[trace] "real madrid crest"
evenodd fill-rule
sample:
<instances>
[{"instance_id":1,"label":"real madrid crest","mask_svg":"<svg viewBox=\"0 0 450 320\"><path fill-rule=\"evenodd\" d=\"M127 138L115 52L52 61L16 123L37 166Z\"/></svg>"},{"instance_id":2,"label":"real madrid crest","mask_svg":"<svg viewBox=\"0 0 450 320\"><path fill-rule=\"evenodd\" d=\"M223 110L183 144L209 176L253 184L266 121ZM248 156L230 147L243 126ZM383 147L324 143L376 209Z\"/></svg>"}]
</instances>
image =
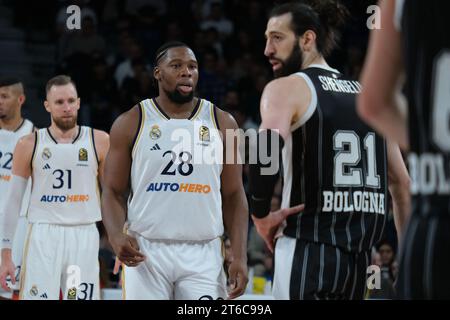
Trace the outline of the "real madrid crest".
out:
<instances>
[{"instance_id":1,"label":"real madrid crest","mask_svg":"<svg viewBox=\"0 0 450 320\"><path fill-rule=\"evenodd\" d=\"M37 285L33 285L31 289L30 290L30 295L34 296L38 295L38 290L36 286Z\"/></svg>"},{"instance_id":2,"label":"real madrid crest","mask_svg":"<svg viewBox=\"0 0 450 320\"><path fill-rule=\"evenodd\" d=\"M151 127L150 134L151 139L155 140L160 138L161 136L161 130L160 130L158 125L154 125Z\"/></svg>"},{"instance_id":3,"label":"real madrid crest","mask_svg":"<svg viewBox=\"0 0 450 320\"><path fill-rule=\"evenodd\" d=\"M208 127L204 126L200 126L199 133L199 137L200 141L210 141L210 132Z\"/></svg>"},{"instance_id":4,"label":"real madrid crest","mask_svg":"<svg viewBox=\"0 0 450 320\"><path fill-rule=\"evenodd\" d=\"M88 153L86 149L84 148L80 148L79 151L79 161L88 161Z\"/></svg>"},{"instance_id":5,"label":"real madrid crest","mask_svg":"<svg viewBox=\"0 0 450 320\"><path fill-rule=\"evenodd\" d=\"M50 148L44 148L43 152L42 153L42 157L44 160L48 160L50 159L52 155L49 149Z\"/></svg>"}]
</instances>

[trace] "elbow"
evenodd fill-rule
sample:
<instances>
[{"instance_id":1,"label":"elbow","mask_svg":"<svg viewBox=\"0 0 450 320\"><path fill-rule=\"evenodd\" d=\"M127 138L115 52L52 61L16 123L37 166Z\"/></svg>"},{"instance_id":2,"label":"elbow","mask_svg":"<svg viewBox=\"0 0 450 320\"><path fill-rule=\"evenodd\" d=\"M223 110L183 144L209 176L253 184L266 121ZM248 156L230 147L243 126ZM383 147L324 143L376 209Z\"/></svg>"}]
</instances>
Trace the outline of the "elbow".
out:
<instances>
[{"instance_id":1,"label":"elbow","mask_svg":"<svg viewBox=\"0 0 450 320\"><path fill-rule=\"evenodd\" d=\"M411 186L411 180L409 176L410 175L406 175L406 178L405 176L402 182L402 188L406 189L409 195L409 191Z\"/></svg>"},{"instance_id":2,"label":"elbow","mask_svg":"<svg viewBox=\"0 0 450 320\"><path fill-rule=\"evenodd\" d=\"M406 190L408 194L410 189L411 183L411 179L408 173L406 171L405 173L400 176L402 177L399 177L398 182L397 182L399 186L402 190Z\"/></svg>"},{"instance_id":3,"label":"elbow","mask_svg":"<svg viewBox=\"0 0 450 320\"><path fill-rule=\"evenodd\" d=\"M377 116L378 111L381 104L371 97L371 93L366 90L363 90L361 94L358 96L357 101L357 111L360 118L367 123L371 123L373 119Z\"/></svg>"},{"instance_id":4,"label":"elbow","mask_svg":"<svg viewBox=\"0 0 450 320\"><path fill-rule=\"evenodd\" d=\"M234 203L239 200L238 199L240 194L239 193L240 190L231 190L227 192L222 192L222 202L227 204Z\"/></svg>"},{"instance_id":5,"label":"elbow","mask_svg":"<svg viewBox=\"0 0 450 320\"><path fill-rule=\"evenodd\" d=\"M393 197L398 198L405 199L409 199L410 195L410 191L411 181L410 176L406 174L404 175L395 179L390 179L389 186L390 191Z\"/></svg>"}]
</instances>

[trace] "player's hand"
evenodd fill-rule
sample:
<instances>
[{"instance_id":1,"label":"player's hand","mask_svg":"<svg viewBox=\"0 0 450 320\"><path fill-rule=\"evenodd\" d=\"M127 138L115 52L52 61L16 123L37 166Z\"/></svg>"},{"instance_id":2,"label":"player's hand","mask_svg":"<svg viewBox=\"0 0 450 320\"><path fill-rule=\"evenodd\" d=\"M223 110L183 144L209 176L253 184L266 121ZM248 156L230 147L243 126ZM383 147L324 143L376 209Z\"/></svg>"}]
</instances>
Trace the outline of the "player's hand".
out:
<instances>
[{"instance_id":1,"label":"player's hand","mask_svg":"<svg viewBox=\"0 0 450 320\"><path fill-rule=\"evenodd\" d=\"M137 240L129 235L122 233L110 238L111 245L117 257L121 262L130 267L136 267L140 263L145 260L145 256L139 251L139 246Z\"/></svg>"},{"instance_id":2,"label":"player's hand","mask_svg":"<svg viewBox=\"0 0 450 320\"><path fill-rule=\"evenodd\" d=\"M120 268L122 264L122 263L116 256L115 261L114 267L113 269L113 273L114 275L118 274Z\"/></svg>"},{"instance_id":3,"label":"player's hand","mask_svg":"<svg viewBox=\"0 0 450 320\"><path fill-rule=\"evenodd\" d=\"M248 282L248 274L247 263L241 260L234 259L231 263L228 268L229 280L231 290L228 294L228 299L233 299L240 296L245 292L246 286Z\"/></svg>"},{"instance_id":4,"label":"player's hand","mask_svg":"<svg viewBox=\"0 0 450 320\"><path fill-rule=\"evenodd\" d=\"M12 290L7 286L7 282L6 280L8 276L9 276L13 285L16 283L15 276L15 266L11 258L11 250L7 249L3 249L2 252L2 259L0 269L0 282L1 286L5 291L9 292ZM9 253L4 251L9 250Z\"/></svg>"},{"instance_id":5,"label":"player's hand","mask_svg":"<svg viewBox=\"0 0 450 320\"><path fill-rule=\"evenodd\" d=\"M290 208L286 208L271 212L264 218L258 218L252 215L252 219L255 225L258 234L262 237L270 251L273 253L274 249L274 242L276 233L280 225L285 221L287 217L291 215L296 214L304 210L304 204L301 204Z\"/></svg>"}]
</instances>

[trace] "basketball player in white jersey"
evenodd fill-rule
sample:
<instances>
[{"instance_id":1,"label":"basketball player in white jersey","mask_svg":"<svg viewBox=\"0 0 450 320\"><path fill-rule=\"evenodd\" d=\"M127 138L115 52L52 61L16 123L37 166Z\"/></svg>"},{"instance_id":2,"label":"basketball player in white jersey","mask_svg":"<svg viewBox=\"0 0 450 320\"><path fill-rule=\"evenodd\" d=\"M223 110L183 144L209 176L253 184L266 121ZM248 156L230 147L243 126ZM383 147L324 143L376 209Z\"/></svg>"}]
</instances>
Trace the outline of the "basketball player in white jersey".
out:
<instances>
[{"instance_id":1,"label":"basketball player in white jersey","mask_svg":"<svg viewBox=\"0 0 450 320\"><path fill-rule=\"evenodd\" d=\"M25 101L25 97L23 85L19 79L13 78L4 78L0 80L0 222L3 215L3 208L7 201L7 192L10 187L12 163L12 157L15 146L19 138L33 132L34 126L32 122L26 119L22 118L21 111L22 106ZM25 217L30 193L30 184L29 184L21 206L20 215L17 231L14 235L14 248L6 253L12 255L12 259L16 267L15 275L11 280L14 285L14 289L18 289L18 282L21 265L23 244L25 239L27 222ZM7 297L12 294L4 292Z\"/></svg>"},{"instance_id":2,"label":"basketball player in white jersey","mask_svg":"<svg viewBox=\"0 0 450 320\"><path fill-rule=\"evenodd\" d=\"M95 222L101 220L99 183L101 178L104 159L109 146L109 136L104 132L77 125L77 114L80 104L75 85L68 76L56 76L47 82L45 107L51 116L51 124L49 128L41 129L20 139L15 149L12 170L11 187L8 193L9 202L5 206L4 232L2 253L8 252L19 211L17 204L22 197L25 190L27 179L31 176L32 186L28 215L29 225L23 256L21 275L20 299L59 299L61 290L64 299L73 300L99 299L99 266L98 261L99 237ZM13 275L14 269L11 260L5 258L0 279L1 285L6 290L5 277Z\"/></svg>"},{"instance_id":3,"label":"basketball player in white jersey","mask_svg":"<svg viewBox=\"0 0 450 320\"><path fill-rule=\"evenodd\" d=\"M234 119L208 101L193 96L198 79L198 65L195 55L189 47L179 42L172 42L164 45L157 51L155 63L154 76L158 83L159 97L145 100L118 118L111 129L111 146L105 166L105 181L102 203L103 220L113 249L124 266L123 279L123 299L231 299L243 294L247 281L247 246L248 210L242 180L242 166L235 164L222 164L223 148L227 153L225 140L221 139L220 132L238 128ZM227 293L226 282L223 266L223 254L221 237L224 232L224 226L230 238L234 257L229 268L231 290ZM207 163L195 161L201 152L211 152L219 149L220 160ZM193 144L181 146L175 135L190 133ZM129 226L126 235L123 230L126 219ZM130 183L131 189L127 204L126 194Z\"/></svg>"}]
</instances>

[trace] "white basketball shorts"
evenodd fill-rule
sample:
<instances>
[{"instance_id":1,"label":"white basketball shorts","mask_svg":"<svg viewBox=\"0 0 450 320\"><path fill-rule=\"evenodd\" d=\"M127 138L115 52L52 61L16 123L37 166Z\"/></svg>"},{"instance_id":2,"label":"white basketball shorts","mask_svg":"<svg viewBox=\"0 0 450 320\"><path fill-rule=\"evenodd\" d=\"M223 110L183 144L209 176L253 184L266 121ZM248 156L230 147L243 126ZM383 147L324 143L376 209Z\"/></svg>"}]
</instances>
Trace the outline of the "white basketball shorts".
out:
<instances>
[{"instance_id":1,"label":"white basketball shorts","mask_svg":"<svg viewBox=\"0 0 450 320\"><path fill-rule=\"evenodd\" d=\"M148 240L137 234L131 234L137 239L141 252L146 256L145 260L136 267L129 267L125 266L122 275L123 299L130 300L175 300L214 300L227 298L226 283L226 278L223 268L222 240L218 238L209 241L199 242Z\"/></svg>"},{"instance_id":2,"label":"white basketball shorts","mask_svg":"<svg viewBox=\"0 0 450 320\"><path fill-rule=\"evenodd\" d=\"M21 274L21 280L20 299L35 300L59 300L61 292L63 300L99 300L99 264L98 260L99 244L99 235L95 224L79 225L73 226L35 223L29 225L27 238L25 244Z\"/></svg>"}]
</instances>

